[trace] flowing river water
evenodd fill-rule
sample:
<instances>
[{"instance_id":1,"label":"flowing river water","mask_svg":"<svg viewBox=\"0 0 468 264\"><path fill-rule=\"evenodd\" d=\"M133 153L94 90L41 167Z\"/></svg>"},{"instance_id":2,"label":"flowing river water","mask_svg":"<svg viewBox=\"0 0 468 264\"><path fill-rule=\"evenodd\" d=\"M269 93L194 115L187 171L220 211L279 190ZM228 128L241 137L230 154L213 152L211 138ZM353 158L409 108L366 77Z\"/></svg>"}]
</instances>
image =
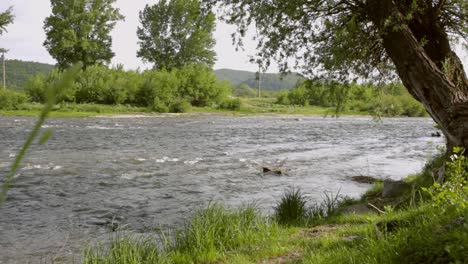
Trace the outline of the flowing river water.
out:
<instances>
[{"instance_id":1,"label":"flowing river water","mask_svg":"<svg viewBox=\"0 0 468 264\"><path fill-rule=\"evenodd\" d=\"M365 117L333 118L311 117L234 117L212 116L189 117L159 116L161 117L49 119L42 128L54 131L52 138L44 145L34 145L15 178L6 203L0 209L0 263L22 263L79 262L80 251L92 241L102 240L109 236L111 221L141 234L157 226L179 226L194 209L205 206L214 201L235 207L248 202L254 202L267 214L287 188L299 187L311 202L321 200L325 191L358 197L371 186L350 181L349 176L365 175L381 178L399 179L419 171L430 157L436 154L438 145L443 145L443 139L429 137L435 130L433 120L426 118L392 118L377 122ZM32 128L36 118L0 117L0 183L4 181L16 153ZM273 167L280 166L287 172L283 176L263 175L261 166Z\"/></svg>"}]
</instances>

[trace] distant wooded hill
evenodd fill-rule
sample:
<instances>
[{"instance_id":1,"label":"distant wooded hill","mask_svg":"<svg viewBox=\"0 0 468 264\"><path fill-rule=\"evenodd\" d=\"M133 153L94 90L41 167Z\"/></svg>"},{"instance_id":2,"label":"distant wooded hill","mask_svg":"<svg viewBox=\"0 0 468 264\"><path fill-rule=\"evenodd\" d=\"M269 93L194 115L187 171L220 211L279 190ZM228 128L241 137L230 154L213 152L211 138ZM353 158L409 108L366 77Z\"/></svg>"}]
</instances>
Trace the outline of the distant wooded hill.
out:
<instances>
[{"instance_id":1,"label":"distant wooded hill","mask_svg":"<svg viewBox=\"0 0 468 264\"><path fill-rule=\"evenodd\" d=\"M6 69L7 87L14 89L22 89L30 77L41 73L43 74L47 74L54 69L54 65L42 63L17 60L6 60ZM267 74L262 74L262 89L264 90L275 91L283 89L292 89L300 81L305 79L300 75L295 73L282 76L278 74L265 73ZM257 82L255 76L255 72L243 71L227 69L221 69L214 71L219 80L224 80L229 82L234 86L245 84L253 88L257 88Z\"/></svg>"},{"instance_id":2,"label":"distant wooded hill","mask_svg":"<svg viewBox=\"0 0 468 264\"><path fill-rule=\"evenodd\" d=\"M47 74L54 69L54 65L47 64L35 62L31 62L18 60L6 60L5 65L6 63L6 82L7 88L14 89L22 89L30 77L36 75L40 73Z\"/></svg>"},{"instance_id":3,"label":"distant wooded hill","mask_svg":"<svg viewBox=\"0 0 468 264\"><path fill-rule=\"evenodd\" d=\"M262 74L262 81L261 86L263 90L277 91L280 90L285 89L289 90L296 86L297 82L305 79L301 75L294 73L283 76L280 74L265 73L267 74ZM257 87L256 75L255 72L243 71L227 69L220 69L215 71L215 73L220 80L224 80L230 82L234 86L245 84L253 88Z\"/></svg>"}]
</instances>

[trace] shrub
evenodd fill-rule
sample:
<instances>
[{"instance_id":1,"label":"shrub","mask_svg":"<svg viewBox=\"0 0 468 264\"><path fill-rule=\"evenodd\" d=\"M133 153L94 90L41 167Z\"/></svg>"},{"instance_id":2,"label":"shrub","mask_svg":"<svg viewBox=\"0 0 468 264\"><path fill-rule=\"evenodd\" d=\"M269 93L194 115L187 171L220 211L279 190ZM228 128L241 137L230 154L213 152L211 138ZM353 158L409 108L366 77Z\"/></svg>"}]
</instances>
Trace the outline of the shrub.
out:
<instances>
[{"instance_id":1,"label":"shrub","mask_svg":"<svg viewBox=\"0 0 468 264\"><path fill-rule=\"evenodd\" d=\"M232 89L232 92L234 96L239 97L254 97L257 95L256 91L246 84L240 84Z\"/></svg>"},{"instance_id":2,"label":"shrub","mask_svg":"<svg viewBox=\"0 0 468 264\"><path fill-rule=\"evenodd\" d=\"M74 102L75 100L76 91L77 87L76 88L76 83L71 83L66 86L60 87L61 88L56 91L56 102L60 103L61 102ZM46 82L46 86L44 91L45 93L45 98L50 95L46 94L50 91L49 89L57 85L58 82L59 84L64 77L64 73L57 70L53 70L47 77ZM80 76L80 73L76 75Z\"/></svg>"},{"instance_id":3,"label":"shrub","mask_svg":"<svg viewBox=\"0 0 468 264\"><path fill-rule=\"evenodd\" d=\"M47 81L46 76L42 75L43 74L38 74L38 75L31 77L27 82L25 87L25 91L29 98L32 102L44 103L46 99L46 93L45 95L46 88L48 84Z\"/></svg>"},{"instance_id":4,"label":"shrub","mask_svg":"<svg viewBox=\"0 0 468 264\"><path fill-rule=\"evenodd\" d=\"M288 91L283 91L285 90L281 91L280 91L277 96L276 103L279 104L286 105L290 105L291 103L288 97Z\"/></svg>"},{"instance_id":5,"label":"shrub","mask_svg":"<svg viewBox=\"0 0 468 264\"><path fill-rule=\"evenodd\" d=\"M27 96L23 93L18 92L11 90L5 89L0 87L0 109L5 110L17 110L21 104L23 104L28 101L27 100Z\"/></svg>"},{"instance_id":6,"label":"shrub","mask_svg":"<svg viewBox=\"0 0 468 264\"><path fill-rule=\"evenodd\" d=\"M188 99L193 106L210 106L219 103L226 98L229 93L231 93L231 89L228 82L219 82L213 70L203 65L188 65L179 70L175 70L177 76L180 81L179 94Z\"/></svg>"},{"instance_id":7,"label":"shrub","mask_svg":"<svg viewBox=\"0 0 468 264\"><path fill-rule=\"evenodd\" d=\"M299 105L304 106L309 103L307 99L306 93L306 89L304 85L300 85L302 86L297 87L290 91L290 92L288 95L288 97L290 104L295 105Z\"/></svg>"},{"instance_id":8,"label":"shrub","mask_svg":"<svg viewBox=\"0 0 468 264\"><path fill-rule=\"evenodd\" d=\"M163 113L167 113L169 112L169 108L167 104L159 99L160 98L155 98L153 103L154 104L150 105L150 110L154 112Z\"/></svg>"},{"instance_id":9,"label":"shrub","mask_svg":"<svg viewBox=\"0 0 468 264\"><path fill-rule=\"evenodd\" d=\"M110 77L109 75L110 73L107 68L99 66L92 66L81 72L76 82L77 91L75 95L77 103L98 103L102 104L106 103L106 95L108 87L107 85Z\"/></svg>"},{"instance_id":10,"label":"shrub","mask_svg":"<svg viewBox=\"0 0 468 264\"><path fill-rule=\"evenodd\" d=\"M222 109L234 111L240 111L241 109L242 103L240 99L236 98L234 99L227 99L222 102L219 106L220 109Z\"/></svg>"},{"instance_id":11,"label":"shrub","mask_svg":"<svg viewBox=\"0 0 468 264\"><path fill-rule=\"evenodd\" d=\"M408 95L406 96L399 96L398 98L401 103L403 110L402 115L410 117L422 117L427 116L427 113L423 105L410 96Z\"/></svg>"},{"instance_id":12,"label":"shrub","mask_svg":"<svg viewBox=\"0 0 468 264\"><path fill-rule=\"evenodd\" d=\"M446 165L445 178L443 183L434 182L433 186L429 188L422 188L432 196L433 205L443 211L452 210L463 212L468 206L468 160L463 149L459 148L454 148L454 154L450 157L450 161Z\"/></svg>"},{"instance_id":13,"label":"shrub","mask_svg":"<svg viewBox=\"0 0 468 264\"><path fill-rule=\"evenodd\" d=\"M142 73L135 71L125 71L121 66L111 69L104 66L95 65L80 71L76 80L72 85L63 88L57 96L57 102L89 103L114 105L123 104L129 104L148 107L163 112L167 112L173 108L177 112L190 110L186 102L175 102L178 97L196 106L211 106L220 104L231 91L229 83L218 81L212 69L201 65L190 65L183 68L170 71L146 71ZM31 78L25 88L28 95L34 102L45 102L47 95L47 88L52 86L63 74L58 71L53 71L47 77L40 75Z\"/></svg>"},{"instance_id":14,"label":"shrub","mask_svg":"<svg viewBox=\"0 0 468 264\"><path fill-rule=\"evenodd\" d=\"M172 72L162 71L158 72L154 71L148 71L143 74L143 82L139 94L139 103L145 106L149 106L153 110L159 112L169 112L169 107L175 100L177 96L177 93L180 82L176 75Z\"/></svg>"},{"instance_id":15,"label":"shrub","mask_svg":"<svg viewBox=\"0 0 468 264\"><path fill-rule=\"evenodd\" d=\"M190 103L184 100L178 99L172 103L170 107L170 112L173 113L185 113L190 112L192 107Z\"/></svg>"}]
</instances>

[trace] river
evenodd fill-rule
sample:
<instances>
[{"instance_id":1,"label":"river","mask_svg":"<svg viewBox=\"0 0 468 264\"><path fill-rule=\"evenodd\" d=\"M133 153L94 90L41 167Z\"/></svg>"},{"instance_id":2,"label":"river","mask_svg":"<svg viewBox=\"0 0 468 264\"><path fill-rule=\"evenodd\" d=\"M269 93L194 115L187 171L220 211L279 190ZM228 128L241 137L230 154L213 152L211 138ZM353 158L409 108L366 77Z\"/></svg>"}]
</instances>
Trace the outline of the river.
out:
<instances>
[{"instance_id":1,"label":"river","mask_svg":"<svg viewBox=\"0 0 468 264\"><path fill-rule=\"evenodd\" d=\"M105 239L111 231L108 223L113 222L136 232L147 232L157 226L178 226L196 208L203 207L214 201L235 207L248 202L254 202L267 214L287 188L300 187L311 202L321 200L325 191L356 197L362 194L370 185L351 182L350 176L365 175L381 178L399 179L419 171L430 157L436 154L438 145L443 145L443 139L429 137L435 131L433 120L426 118L388 118L378 123L367 117L328 118L316 117L234 117L212 116L189 117L161 116L133 118L50 118L42 128L54 131L52 138L43 146L34 144L15 179L6 203L0 209L0 263L33 263L68 262L79 259L80 250L92 241ZM0 117L0 181L4 180L14 157L33 126L36 118L16 117ZM263 175L261 166L280 166L287 173L281 176Z\"/></svg>"}]
</instances>

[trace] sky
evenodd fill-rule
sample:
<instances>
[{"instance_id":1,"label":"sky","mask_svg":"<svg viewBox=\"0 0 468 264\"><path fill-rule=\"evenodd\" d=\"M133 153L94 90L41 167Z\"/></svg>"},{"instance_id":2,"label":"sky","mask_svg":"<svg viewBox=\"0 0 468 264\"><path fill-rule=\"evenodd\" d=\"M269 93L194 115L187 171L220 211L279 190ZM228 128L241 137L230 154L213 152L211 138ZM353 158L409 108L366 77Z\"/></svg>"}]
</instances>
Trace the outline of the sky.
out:
<instances>
[{"instance_id":1,"label":"sky","mask_svg":"<svg viewBox=\"0 0 468 264\"><path fill-rule=\"evenodd\" d=\"M8 32L4 33L0 38L0 47L8 49L7 58L55 64L56 62L49 54L43 45L45 38L45 34L43 28L45 18L51 14L50 0L0 0L0 11L6 10L9 6L13 6L15 18L14 24L7 27ZM125 17L125 21L118 22L112 33L113 39L113 50L116 55L112 61L113 65L118 64L122 64L128 69L135 69L139 67L142 69L150 68L151 65L143 63L136 55L138 48L136 32L140 23L138 17L139 11L143 9L146 4L155 4L158 0L117 0L116 5ZM245 44L245 51L236 52L235 48L232 44L231 33L235 32L235 27L219 22L218 23L214 36L217 42L215 50L218 55L214 69L227 68L239 70L257 71L257 66L249 62L249 55L255 53L255 43L247 41ZM277 67L272 67L269 71L277 71Z\"/></svg>"},{"instance_id":2,"label":"sky","mask_svg":"<svg viewBox=\"0 0 468 264\"><path fill-rule=\"evenodd\" d=\"M46 17L50 15L51 11L49 0L1 0L0 7L0 11L6 10L10 6L14 6L15 22L7 28L8 32L4 33L0 38L0 48L10 49L7 55L7 59L16 59L54 64L56 63L44 47L45 34L43 28L43 23ZM125 17L125 21L118 22L112 33L113 39L113 50L116 55L112 61L113 65L118 64L122 64L128 69L135 69L139 68L143 69L150 68L151 65L143 63L136 55L138 48L136 32L139 25L139 21L138 17L139 11L143 9L146 4L155 4L158 0L117 0L116 5ZM218 22L214 36L217 42L215 49L217 56L217 60L214 69L227 68L239 70L257 71L257 66L249 62L249 56L255 53L255 43L247 39L244 43L245 47L245 51L236 51L232 43L231 34L235 31L235 27ZM468 53L458 49L457 51L465 65L465 70L468 70ZM267 72L277 72L278 67L273 64Z\"/></svg>"}]
</instances>

